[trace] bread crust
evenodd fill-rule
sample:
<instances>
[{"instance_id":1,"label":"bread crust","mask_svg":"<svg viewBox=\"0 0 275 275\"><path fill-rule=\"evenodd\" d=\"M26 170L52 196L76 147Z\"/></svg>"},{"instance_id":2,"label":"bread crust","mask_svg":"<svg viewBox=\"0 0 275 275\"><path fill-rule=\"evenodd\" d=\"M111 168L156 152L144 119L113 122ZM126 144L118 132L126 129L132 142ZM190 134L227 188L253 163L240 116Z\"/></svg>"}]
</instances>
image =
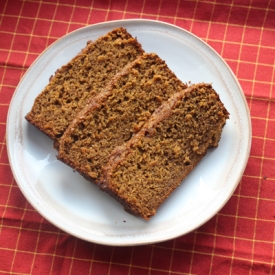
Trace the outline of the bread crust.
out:
<instances>
[{"instance_id":1,"label":"bread crust","mask_svg":"<svg viewBox=\"0 0 275 275\"><path fill-rule=\"evenodd\" d=\"M84 49L65 65L58 69L53 76L51 76L48 84L36 98L30 112L25 116L26 120L55 141L58 141L63 134L65 130L77 113L86 105L89 98L99 94L101 90L117 72L130 62L134 60L144 52L140 43L128 33L126 29L122 28L117 28L102 36L93 42L89 41ZM100 47L105 44L106 49ZM109 51L106 47L110 47Z\"/></svg>"}]
</instances>

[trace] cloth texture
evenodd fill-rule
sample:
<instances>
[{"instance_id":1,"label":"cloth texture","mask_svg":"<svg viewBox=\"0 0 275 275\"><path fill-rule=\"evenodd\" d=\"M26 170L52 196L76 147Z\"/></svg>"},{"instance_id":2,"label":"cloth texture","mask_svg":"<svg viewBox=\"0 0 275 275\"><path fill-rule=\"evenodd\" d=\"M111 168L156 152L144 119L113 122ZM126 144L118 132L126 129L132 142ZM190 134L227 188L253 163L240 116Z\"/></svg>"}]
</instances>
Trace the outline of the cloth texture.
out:
<instances>
[{"instance_id":1,"label":"cloth texture","mask_svg":"<svg viewBox=\"0 0 275 275\"><path fill-rule=\"evenodd\" d=\"M0 274L127 274L131 275L140 274L271 274L275 274L275 106L275 0L145 0L141 1L133 0L0 0ZM29 203L20 190L13 176L8 158L6 144L6 123L9 105L17 85L36 58L49 46L59 38L82 27L105 21L138 18L158 20L173 24L193 33L206 42L219 53L233 71L240 83L245 95L250 112L252 124L252 145L249 159L245 171L235 192L225 205L214 217L194 231L174 239L160 243L129 247L114 247L90 243L67 234L44 219Z\"/></svg>"}]
</instances>

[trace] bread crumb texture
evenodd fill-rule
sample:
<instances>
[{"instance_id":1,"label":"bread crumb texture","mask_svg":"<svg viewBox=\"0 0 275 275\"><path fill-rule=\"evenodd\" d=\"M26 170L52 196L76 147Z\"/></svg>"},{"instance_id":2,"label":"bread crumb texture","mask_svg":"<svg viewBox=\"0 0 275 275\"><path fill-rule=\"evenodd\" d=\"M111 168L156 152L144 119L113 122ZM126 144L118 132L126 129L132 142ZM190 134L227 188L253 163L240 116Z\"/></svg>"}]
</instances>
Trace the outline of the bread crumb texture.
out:
<instances>
[{"instance_id":1,"label":"bread crumb texture","mask_svg":"<svg viewBox=\"0 0 275 275\"><path fill-rule=\"evenodd\" d=\"M144 52L140 44L123 28L118 28L101 37L94 42L89 43L83 50L66 65L57 70L54 76L52 76L48 84L35 100L32 110L27 114L26 119L54 140L58 140L63 134L65 130L75 116L87 103L89 99L101 91L114 75L120 71L126 64L134 60Z\"/></svg>"},{"instance_id":2,"label":"bread crumb texture","mask_svg":"<svg viewBox=\"0 0 275 275\"><path fill-rule=\"evenodd\" d=\"M209 84L198 84L187 89L179 94L175 95L175 101L168 111L161 112L157 114L157 122L151 121L141 130L137 137L130 141L126 147L117 150L113 153L113 157L107 165L105 169L102 188L116 198L124 205L126 209L140 216L145 219L148 219L154 215L159 207L172 192L198 163L206 153L208 148L217 146L221 136L222 129L229 114L221 102L218 95Z\"/></svg>"},{"instance_id":3,"label":"bread crumb texture","mask_svg":"<svg viewBox=\"0 0 275 275\"><path fill-rule=\"evenodd\" d=\"M167 66L166 63L155 54L151 53L143 55L129 65L118 75L114 78L106 89L91 102L90 106L77 116L74 122L65 133L60 142L59 154L58 157L66 163L88 178L96 181L100 180L102 167L107 164L109 156L113 149L122 144L138 132L156 109L171 96L182 89L186 88L186 85L181 82Z\"/></svg>"}]
</instances>

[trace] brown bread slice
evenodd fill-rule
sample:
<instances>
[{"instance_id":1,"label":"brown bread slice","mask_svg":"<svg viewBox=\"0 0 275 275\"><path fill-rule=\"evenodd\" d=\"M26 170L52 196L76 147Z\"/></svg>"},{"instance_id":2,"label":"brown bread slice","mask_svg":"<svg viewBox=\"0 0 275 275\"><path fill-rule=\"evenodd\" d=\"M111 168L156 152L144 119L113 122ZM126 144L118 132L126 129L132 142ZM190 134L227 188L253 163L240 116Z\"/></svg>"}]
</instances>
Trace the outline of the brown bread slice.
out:
<instances>
[{"instance_id":1,"label":"brown bread slice","mask_svg":"<svg viewBox=\"0 0 275 275\"><path fill-rule=\"evenodd\" d=\"M55 141L58 141L71 121L80 110L85 106L89 99L99 93L116 73L120 71L126 64L134 60L144 52L140 44L123 28L117 28L87 45L80 53L69 62L56 71L55 75L51 77L48 84L35 100L32 109L26 116L27 120Z\"/></svg>"},{"instance_id":2,"label":"brown bread slice","mask_svg":"<svg viewBox=\"0 0 275 275\"><path fill-rule=\"evenodd\" d=\"M187 87L174 74L167 66L166 63L155 54L149 53L140 57L127 66L117 75L113 79L105 89L96 97L92 100L89 106L85 107L68 128L60 140L60 144L58 158L67 164L87 178L96 182L100 179L102 166L107 164L109 155L113 149L131 138L133 134L137 133L155 110L157 108L172 95Z\"/></svg>"},{"instance_id":3,"label":"brown bread slice","mask_svg":"<svg viewBox=\"0 0 275 275\"><path fill-rule=\"evenodd\" d=\"M155 111L151 118L135 136L125 144L113 151L108 163L103 170L103 174L101 188L122 203L126 210L135 214L147 220L154 215L159 207L169 196L173 191L194 168L207 152L207 148L218 146L224 124L229 117L229 114L210 84L196 84L176 94Z\"/></svg>"}]
</instances>

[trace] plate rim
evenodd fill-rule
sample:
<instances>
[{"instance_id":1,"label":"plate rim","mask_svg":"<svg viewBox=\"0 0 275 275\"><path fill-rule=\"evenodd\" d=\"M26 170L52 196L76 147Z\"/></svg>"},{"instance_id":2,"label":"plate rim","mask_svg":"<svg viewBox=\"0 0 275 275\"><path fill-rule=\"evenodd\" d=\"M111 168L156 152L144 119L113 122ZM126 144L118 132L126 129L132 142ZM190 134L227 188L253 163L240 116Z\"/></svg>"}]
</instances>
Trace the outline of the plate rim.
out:
<instances>
[{"instance_id":1,"label":"plate rim","mask_svg":"<svg viewBox=\"0 0 275 275\"><path fill-rule=\"evenodd\" d=\"M186 234L196 229L205 223L218 213L231 197L238 185L242 177L249 158L251 148L252 136L252 130L250 113L244 93L236 76L226 62L217 52L217 51L200 38L191 32L173 24L157 20L143 19L124 19L122 20L114 20L85 26L69 33L59 38L40 53L25 73L19 82L15 90L11 99L7 116L6 131L6 144L9 162L15 180L21 191L27 200L41 216L61 230L71 235L87 241L105 245L124 246L147 244L170 240ZM15 100L18 95L21 85L31 69L38 62L42 55L43 55L57 44L64 38L88 28L96 27L101 25L108 26L119 24L126 24L128 23L137 24L141 23L150 24L165 25L171 28L176 29L181 32L185 32L201 42L215 54L227 69L238 88L240 92L240 96L242 97L243 105L245 107L247 116L247 126L248 130L247 135L248 140L247 141L246 151L244 155L244 160L241 171L238 176L238 178L226 200L223 201L216 210L216 211L201 221L196 227L182 233L177 231L177 234L172 235L165 238L156 238L151 241L146 239L142 241L134 239L121 244L123 238L119 238L119 240L110 242L110 238L105 236L106 241L103 239L95 239L88 238L71 231L45 216L45 213L34 203L20 183L20 179L17 177L17 173L13 164L10 131L10 123L12 110L11 110Z\"/></svg>"}]
</instances>

